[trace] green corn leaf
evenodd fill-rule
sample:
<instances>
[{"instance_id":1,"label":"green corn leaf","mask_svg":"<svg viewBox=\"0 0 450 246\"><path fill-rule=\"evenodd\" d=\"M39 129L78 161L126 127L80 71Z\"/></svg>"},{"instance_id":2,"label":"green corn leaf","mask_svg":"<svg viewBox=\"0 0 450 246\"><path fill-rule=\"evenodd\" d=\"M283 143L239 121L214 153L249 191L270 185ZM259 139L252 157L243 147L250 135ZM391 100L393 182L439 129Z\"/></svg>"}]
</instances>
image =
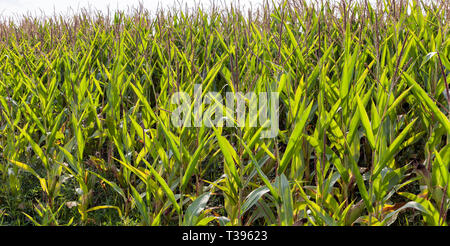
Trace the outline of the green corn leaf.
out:
<instances>
[{"instance_id":1,"label":"green corn leaf","mask_svg":"<svg viewBox=\"0 0 450 246\"><path fill-rule=\"evenodd\" d=\"M297 122L292 133L285 151L280 163L278 173L282 173L286 170L287 166L292 159L292 157L294 154L298 146L298 141L299 141L303 131L303 129L309 117L313 104L313 102L311 102L308 107L304 110L300 109L299 115L300 119Z\"/></svg>"},{"instance_id":2,"label":"green corn leaf","mask_svg":"<svg viewBox=\"0 0 450 246\"><path fill-rule=\"evenodd\" d=\"M205 208L210 197L211 193L208 192L203 194L196 198L192 204L188 207L184 216L183 225L184 226L193 226L197 225L197 221L200 214Z\"/></svg>"},{"instance_id":3,"label":"green corn leaf","mask_svg":"<svg viewBox=\"0 0 450 246\"><path fill-rule=\"evenodd\" d=\"M450 134L450 123L449 119L445 116L437 106L431 99L428 95L412 77L406 73L401 73L410 87L411 85L414 95L420 103L424 104L425 107L432 112L434 116L445 128L448 134L449 132Z\"/></svg>"},{"instance_id":4,"label":"green corn leaf","mask_svg":"<svg viewBox=\"0 0 450 246\"><path fill-rule=\"evenodd\" d=\"M373 133L372 128L368 115L362 102L359 96L356 94L355 96L357 103L359 115L360 115L363 126L364 127L366 132L366 136L370 145L373 148L371 149L375 149L375 139Z\"/></svg>"}]
</instances>

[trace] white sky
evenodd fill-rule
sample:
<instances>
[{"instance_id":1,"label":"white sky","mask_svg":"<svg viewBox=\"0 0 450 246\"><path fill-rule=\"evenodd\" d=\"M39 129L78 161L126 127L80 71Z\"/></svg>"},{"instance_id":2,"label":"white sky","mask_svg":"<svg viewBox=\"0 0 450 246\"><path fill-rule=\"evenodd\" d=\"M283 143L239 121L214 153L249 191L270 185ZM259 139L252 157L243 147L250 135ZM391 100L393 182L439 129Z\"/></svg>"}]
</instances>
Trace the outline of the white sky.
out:
<instances>
[{"instance_id":1,"label":"white sky","mask_svg":"<svg viewBox=\"0 0 450 246\"><path fill-rule=\"evenodd\" d=\"M171 7L175 2L175 0L96 0L0 0L0 16L5 17L15 17L20 16L23 14L30 14L40 16L43 14L48 15L52 15L55 13L63 14L68 13L67 11L71 9L76 11L80 8L85 8L90 7L97 10L106 11L108 7L112 10L117 9L125 10L130 6L138 6L139 2L143 3L144 7L151 11L155 11L159 5L161 7ZM212 0L176 0L191 6L197 3L203 4L206 8ZM265 0L239 0L241 6L252 4L255 6L264 1ZM235 1L231 0L218 0L228 4Z\"/></svg>"}]
</instances>

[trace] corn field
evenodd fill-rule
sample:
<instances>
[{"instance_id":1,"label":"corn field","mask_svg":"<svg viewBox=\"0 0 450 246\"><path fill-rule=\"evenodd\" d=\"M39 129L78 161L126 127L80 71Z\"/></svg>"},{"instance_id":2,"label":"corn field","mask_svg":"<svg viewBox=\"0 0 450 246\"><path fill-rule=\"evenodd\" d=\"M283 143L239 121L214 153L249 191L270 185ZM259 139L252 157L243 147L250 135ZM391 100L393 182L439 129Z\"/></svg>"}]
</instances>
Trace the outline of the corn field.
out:
<instances>
[{"instance_id":1,"label":"corn field","mask_svg":"<svg viewBox=\"0 0 450 246\"><path fill-rule=\"evenodd\" d=\"M159 11L154 15L142 7L108 14L84 11L68 17L56 16L45 18L26 16L17 21L4 18L0 21L0 225L143 225L236 226L273 225L343 226L360 225L448 225L450 205L449 174L450 158L450 2L446 1L363 1L286 1L245 9L233 5L186 9L181 6ZM171 117L177 106L171 99L174 93L183 92L194 98L196 84L202 86L202 97L208 92L224 94L276 92L279 96L278 115L278 134L272 138L263 138L262 133L269 123L251 127L251 117L246 117L244 126L174 126ZM201 107L201 113L213 110L213 103ZM193 102L186 113L193 116ZM235 110L224 105L226 112Z\"/></svg>"}]
</instances>

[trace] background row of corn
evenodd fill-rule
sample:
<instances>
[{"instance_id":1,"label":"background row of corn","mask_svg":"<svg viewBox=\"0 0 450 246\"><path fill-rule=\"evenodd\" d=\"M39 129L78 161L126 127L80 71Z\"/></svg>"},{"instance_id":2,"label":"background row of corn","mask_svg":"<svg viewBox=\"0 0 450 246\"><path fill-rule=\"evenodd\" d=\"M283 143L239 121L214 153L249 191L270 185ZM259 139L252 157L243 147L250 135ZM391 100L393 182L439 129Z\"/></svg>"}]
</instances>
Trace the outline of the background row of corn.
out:
<instances>
[{"instance_id":1,"label":"background row of corn","mask_svg":"<svg viewBox=\"0 0 450 246\"><path fill-rule=\"evenodd\" d=\"M450 122L449 76L450 72L450 5L448 1L390 1L338 1L328 2L284 1L244 10L236 6L213 6L209 9L185 9L181 7L162 11L154 15L142 8L110 15L85 11L70 17L57 16L45 19L26 16L17 21L0 20L0 225L7 225L376 225L447 225L449 208ZM195 84L201 84L204 91L243 93L279 92L279 135L275 138L259 138L267 124L256 127L174 127L169 117L177 105L170 103L173 93L183 91L193 96Z\"/></svg>"}]
</instances>

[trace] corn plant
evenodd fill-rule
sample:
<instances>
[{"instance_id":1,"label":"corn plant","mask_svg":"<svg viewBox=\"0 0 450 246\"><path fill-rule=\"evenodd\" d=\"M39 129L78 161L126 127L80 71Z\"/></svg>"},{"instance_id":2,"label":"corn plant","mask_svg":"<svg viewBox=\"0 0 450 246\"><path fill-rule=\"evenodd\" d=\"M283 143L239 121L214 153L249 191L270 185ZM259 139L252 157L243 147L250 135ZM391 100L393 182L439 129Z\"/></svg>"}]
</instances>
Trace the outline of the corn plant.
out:
<instances>
[{"instance_id":1,"label":"corn plant","mask_svg":"<svg viewBox=\"0 0 450 246\"><path fill-rule=\"evenodd\" d=\"M58 16L43 18L24 16L16 20L3 18L0 25L0 224L25 225L293 225L447 225L449 221L450 109L449 77L450 73L450 5L448 1L323 1L319 4L304 0L271 2L249 11L238 6L213 5L209 10L199 7L184 11L180 8L163 9L154 14L142 8L106 14L83 11L68 17ZM254 109L254 118L245 113L243 118L235 112L253 112L252 103L267 98L268 105ZM277 121L264 118L274 104ZM265 132L276 123L277 135L267 138ZM264 93L277 93L277 101L264 97ZM229 95L233 96L231 101L223 101Z\"/></svg>"}]
</instances>

